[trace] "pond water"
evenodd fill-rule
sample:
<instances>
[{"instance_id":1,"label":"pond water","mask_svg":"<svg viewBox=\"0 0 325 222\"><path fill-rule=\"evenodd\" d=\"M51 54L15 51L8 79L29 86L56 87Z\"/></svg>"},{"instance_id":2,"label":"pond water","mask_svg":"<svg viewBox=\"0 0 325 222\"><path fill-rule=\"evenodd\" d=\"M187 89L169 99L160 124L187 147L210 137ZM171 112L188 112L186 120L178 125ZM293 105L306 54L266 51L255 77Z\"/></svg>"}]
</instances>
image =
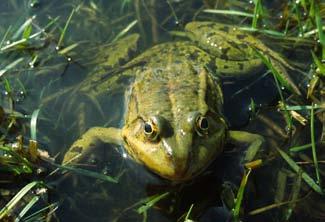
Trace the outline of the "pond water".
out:
<instances>
[{"instance_id":1,"label":"pond water","mask_svg":"<svg viewBox=\"0 0 325 222\"><path fill-rule=\"evenodd\" d=\"M243 11L254 14L254 1L174 0L161 1L155 0L72 0L68 1L58 0L6 0L0 2L0 32L1 40L0 105L6 111L12 109L19 113L19 130L7 136L12 139L19 134L23 134L26 139L36 139L43 150L49 151L50 156L57 156L56 162L60 163L71 144L90 128L94 126L123 128L127 100L125 94L128 89L126 85L116 86L110 79L127 68L122 66L142 52L159 43L187 40L179 34L187 23L194 20L215 22L250 27L253 19L251 16L239 16L222 13L212 14L203 10L214 8L231 11ZM46 177L45 181L51 186L53 194L51 201L58 202L59 206L51 220L60 221L185 221L185 216L193 203L193 207L190 218L200 221L229 221L231 213L226 207L222 196L226 187L237 191L244 173L244 166L240 164L246 145L240 148L228 143L225 147L225 152L197 179L184 183L173 183L157 176L132 160L122 146L101 143L87 158L87 162L77 165L92 171L118 178L118 183L107 182L97 178L71 173L64 174L60 171L54 175ZM286 148L310 143L310 129L294 122L295 132L290 140L285 115L277 106L282 97L292 105L305 105L309 104L304 97L294 97L291 91L283 88L280 94L273 76L266 66L253 75L243 78L221 78L224 101L223 111L229 128L233 130L247 130L253 133L258 133L267 138L265 152L262 156L268 164L253 172L244 197L243 221L282 221L293 205L288 208L275 208L256 215L250 215L246 212L274 203L279 185L279 171L288 173L287 186L291 188L297 179L295 175L271 147L281 147ZM281 37L259 36L270 47L283 55L295 68L289 73L300 88L303 94L312 75L308 69L312 63L312 56L306 55L314 46L312 41L306 41L293 48L295 39L291 40ZM286 25L283 19L285 7L291 7L290 3L274 0L264 3L263 7L268 13L261 25L266 30L282 29ZM125 48L112 47L116 42L133 33L140 33L139 43L132 45L125 54ZM311 221L308 214L302 210L301 214L290 214L290 221ZM316 118L315 128L316 140L322 136L322 123ZM38 111L36 132L32 132L36 126L29 124ZM149 203L159 197L163 199L151 208ZM293 194L288 188L284 196L290 198ZM113 66L106 62L110 59L118 60ZM300 197L304 197L309 188L304 188ZM302 115L309 117L309 110L303 110ZM149 210L141 212L147 205ZM287 25L293 31L292 24ZM282 198L278 203L286 201ZM131 78L127 83L132 84Z\"/></svg>"}]
</instances>

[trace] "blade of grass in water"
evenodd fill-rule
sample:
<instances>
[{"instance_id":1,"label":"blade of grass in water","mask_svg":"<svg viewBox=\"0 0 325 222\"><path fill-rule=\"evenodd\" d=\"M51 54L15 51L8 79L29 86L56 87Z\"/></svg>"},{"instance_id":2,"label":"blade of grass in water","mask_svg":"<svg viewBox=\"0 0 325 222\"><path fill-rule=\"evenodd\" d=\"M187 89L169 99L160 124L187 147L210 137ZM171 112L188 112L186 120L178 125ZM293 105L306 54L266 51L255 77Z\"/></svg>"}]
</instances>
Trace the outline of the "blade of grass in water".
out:
<instances>
[{"instance_id":1,"label":"blade of grass in water","mask_svg":"<svg viewBox=\"0 0 325 222\"><path fill-rule=\"evenodd\" d=\"M71 45L64 48L59 51L57 52L62 55L66 54L70 51L77 47L79 44L80 43L75 43Z\"/></svg>"},{"instance_id":2,"label":"blade of grass in water","mask_svg":"<svg viewBox=\"0 0 325 222\"><path fill-rule=\"evenodd\" d=\"M311 52L314 62L319 70L321 75L324 76L325 76L325 66L318 58L312 50Z\"/></svg>"},{"instance_id":3,"label":"blade of grass in water","mask_svg":"<svg viewBox=\"0 0 325 222\"><path fill-rule=\"evenodd\" d=\"M287 205L293 202L291 201L286 201L284 202L272 204L256 209L249 212L248 214L254 216L252 215L257 215L273 209L276 208L283 207L281 206ZM298 202L299 202L299 200L295 201Z\"/></svg>"},{"instance_id":4,"label":"blade of grass in water","mask_svg":"<svg viewBox=\"0 0 325 222\"><path fill-rule=\"evenodd\" d=\"M57 45L57 49L60 49L62 43L68 27L75 12L75 8L73 8L64 27L62 31Z\"/></svg>"},{"instance_id":5,"label":"blade of grass in water","mask_svg":"<svg viewBox=\"0 0 325 222\"><path fill-rule=\"evenodd\" d=\"M250 17L253 18L254 16L254 14L249 13L240 11L232 10L226 10L210 9L206 9L202 11L206 13L217 14L234 15L246 17Z\"/></svg>"},{"instance_id":6,"label":"blade of grass in water","mask_svg":"<svg viewBox=\"0 0 325 222\"><path fill-rule=\"evenodd\" d=\"M16 219L15 222L19 222L22 217L24 217L24 216L30 209L31 208L35 205L40 198L39 196L34 196L28 203L19 213L19 214Z\"/></svg>"},{"instance_id":7,"label":"blade of grass in water","mask_svg":"<svg viewBox=\"0 0 325 222\"><path fill-rule=\"evenodd\" d=\"M27 216L24 218L24 222L30 222L41 221L45 221L43 220L39 220L40 218L40 217L44 216L44 213L43 212L51 208L52 208L50 212L47 213L47 215L51 215L57 208L58 210L58 206L59 204L57 203L53 203L37 211L32 214Z\"/></svg>"},{"instance_id":8,"label":"blade of grass in water","mask_svg":"<svg viewBox=\"0 0 325 222\"><path fill-rule=\"evenodd\" d=\"M319 170L319 165L318 165L316 149L315 138L314 120L314 109L312 108L310 112L310 117L311 115L310 122L310 126L311 138L312 152L313 160L315 168L317 182L320 187L321 187L321 182ZM313 104L312 105L313 107Z\"/></svg>"},{"instance_id":9,"label":"blade of grass in water","mask_svg":"<svg viewBox=\"0 0 325 222\"><path fill-rule=\"evenodd\" d=\"M251 172L251 169L248 169L248 172L244 174L242 179L241 182L236 198L235 207L232 212L233 212L234 221L237 222L241 221L240 220L239 216L241 204L242 202L245 189L248 179L249 176Z\"/></svg>"},{"instance_id":10,"label":"blade of grass in water","mask_svg":"<svg viewBox=\"0 0 325 222\"><path fill-rule=\"evenodd\" d=\"M324 61L325 57L325 36L322 27L322 19L320 14L320 10L319 6L320 2L316 1L314 1L314 5L315 21L318 31L319 40L322 47L322 58Z\"/></svg>"},{"instance_id":11,"label":"blade of grass in water","mask_svg":"<svg viewBox=\"0 0 325 222\"><path fill-rule=\"evenodd\" d=\"M305 144L307 145L298 146L289 148L289 151L292 152L298 152L303 151L309 149L311 149L309 148L313 145L309 144Z\"/></svg>"},{"instance_id":12,"label":"blade of grass in water","mask_svg":"<svg viewBox=\"0 0 325 222\"><path fill-rule=\"evenodd\" d=\"M297 164L290 156L280 149L276 147L277 151L279 152L281 156L289 165L296 173L300 173L301 170L301 175L303 180L316 192L322 195L324 194L322 189L321 188L308 174L304 172L300 166L298 165Z\"/></svg>"},{"instance_id":13,"label":"blade of grass in water","mask_svg":"<svg viewBox=\"0 0 325 222\"><path fill-rule=\"evenodd\" d=\"M139 207L136 211L138 212L136 213L142 214L144 213L155 204L160 200L164 198L169 195L169 192L166 192L162 194L157 194L144 199L142 202L143 204L143 206Z\"/></svg>"},{"instance_id":14,"label":"blade of grass in water","mask_svg":"<svg viewBox=\"0 0 325 222\"><path fill-rule=\"evenodd\" d=\"M189 218L194 205L195 204L191 204L191 205L186 215L184 222L188 222L191 221Z\"/></svg>"},{"instance_id":15,"label":"blade of grass in water","mask_svg":"<svg viewBox=\"0 0 325 222\"><path fill-rule=\"evenodd\" d=\"M67 171L81 175L98 179L105 181L114 183L118 183L118 180L110 176L103 174L99 173L84 169L70 166L62 165L61 165L54 163L51 162L49 163L55 166L59 169L63 170L67 170Z\"/></svg>"},{"instance_id":16,"label":"blade of grass in water","mask_svg":"<svg viewBox=\"0 0 325 222\"><path fill-rule=\"evenodd\" d=\"M34 110L31 116L30 124L30 128L31 138L32 140L37 141L37 136L36 138L37 132L37 121L40 110L41 109L38 109Z\"/></svg>"},{"instance_id":17,"label":"blade of grass in water","mask_svg":"<svg viewBox=\"0 0 325 222\"><path fill-rule=\"evenodd\" d=\"M250 27L239 27L240 30L252 32L257 32L270 35L278 37L284 37L285 35L284 33L272 30L262 29L258 29Z\"/></svg>"},{"instance_id":18,"label":"blade of grass in water","mask_svg":"<svg viewBox=\"0 0 325 222\"><path fill-rule=\"evenodd\" d=\"M269 58L261 53L257 50L254 51L257 53L257 54L262 60L265 65L266 65L273 75L276 85L277 89L281 99L282 105L283 103L284 109L285 118L287 125L287 129L290 130L291 130L292 126L292 119L290 115L289 111L286 110L287 105L286 105L279 82L280 81L281 83L289 88L291 88L289 84L285 79L273 66Z\"/></svg>"},{"instance_id":19,"label":"blade of grass in water","mask_svg":"<svg viewBox=\"0 0 325 222\"><path fill-rule=\"evenodd\" d=\"M30 37L32 30L32 26L30 23L24 30L22 37L24 39L28 39Z\"/></svg>"},{"instance_id":20,"label":"blade of grass in water","mask_svg":"<svg viewBox=\"0 0 325 222\"><path fill-rule=\"evenodd\" d=\"M175 24L179 24L179 19L172 4L169 0L167 0L167 3L170 9L175 21Z\"/></svg>"},{"instance_id":21,"label":"blade of grass in water","mask_svg":"<svg viewBox=\"0 0 325 222\"><path fill-rule=\"evenodd\" d=\"M17 59L11 63L7 65L7 66L0 70L0 77L4 75L7 71L13 68L24 60L24 58L19 58Z\"/></svg>"},{"instance_id":22,"label":"blade of grass in water","mask_svg":"<svg viewBox=\"0 0 325 222\"><path fill-rule=\"evenodd\" d=\"M33 16L31 17L24 22L18 29L12 37L14 40L21 36L23 34L27 27L31 25L33 20L37 17L35 16Z\"/></svg>"},{"instance_id":23,"label":"blade of grass in water","mask_svg":"<svg viewBox=\"0 0 325 222\"><path fill-rule=\"evenodd\" d=\"M308 105L302 106L289 106L287 105L284 109L284 107L282 108L281 106L280 110L295 111L308 110L315 109L313 110L318 109L325 109L325 106L321 104L322 105L315 104L312 106Z\"/></svg>"},{"instance_id":24,"label":"blade of grass in water","mask_svg":"<svg viewBox=\"0 0 325 222\"><path fill-rule=\"evenodd\" d=\"M257 24L258 20L261 15L260 14L262 10L261 9L262 5L261 7L261 1L259 0L254 0L255 7L254 10L254 15L252 23L252 28L256 29L257 28Z\"/></svg>"},{"instance_id":25,"label":"blade of grass in water","mask_svg":"<svg viewBox=\"0 0 325 222\"><path fill-rule=\"evenodd\" d=\"M112 41L113 42L117 41L117 40L126 34L130 29L136 25L138 21L136 20L133 21L128 25L118 34L116 36Z\"/></svg>"},{"instance_id":26,"label":"blade of grass in water","mask_svg":"<svg viewBox=\"0 0 325 222\"><path fill-rule=\"evenodd\" d=\"M42 184L43 183L36 181L34 181L28 184L19 191L6 205L6 206L1 209L0 214L0 220L2 219L11 212L21 199L32 189L37 186Z\"/></svg>"},{"instance_id":27,"label":"blade of grass in water","mask_svg":"<svg viewBox=\"0 0 325 222\"><path fill-rule=\"evenodd\" d=\"M2 48L3 44L7 37L10 31L12 26L9 26L9 27L5 33L0 43L0 50Z\"/></svg>"}]
</instances>

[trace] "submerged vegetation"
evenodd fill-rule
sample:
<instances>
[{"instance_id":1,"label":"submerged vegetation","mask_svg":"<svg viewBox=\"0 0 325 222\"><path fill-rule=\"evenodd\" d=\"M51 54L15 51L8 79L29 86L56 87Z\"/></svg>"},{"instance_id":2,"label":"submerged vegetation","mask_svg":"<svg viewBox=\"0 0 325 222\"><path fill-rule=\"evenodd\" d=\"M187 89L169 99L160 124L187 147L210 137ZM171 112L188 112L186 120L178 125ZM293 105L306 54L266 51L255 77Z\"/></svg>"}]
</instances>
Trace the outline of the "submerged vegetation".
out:
<instances>
[{"instance_id":1,"label":"submerged vegetation","mask_svg":"<svg viewBox=\"0 0 325 222\"><path fill-rule=\"evenodd\" d=\"M271 221L319 221L325 218L324 186L325 136L325 4L318 0L274 1L254 0L250 1L224 0L124 0L102 1L81 0L75 1L10 0L0 3L0 15L4 19L0 21L0 215L0 221L69 221L69 211L84 217L86 221L108 218L112 221L192 221L209 220L217 215L221 218L232 217L234 221L269 221L269 215L277 218ZM120 89L112 87L108 81L103 84L102 74L112 75L138 51L142 51L159 42L170 41L179 37L186 23L194 20L216 21L238 26L242 30L253 33L278 52L283 54L292 68L289 73L293 80L281 76L267 54L255 51L265 64L268 70L258 78L251 78L227 94L225 111L231 127L249 130L264 134L267 141L265 149L259 160L250 163L234 173L231 169L234 161L226 163L228 155L238 155L239 151L225 151L225 160L217 167L220 174L228 174L220 170L229 170L229 176L220 176L222 181L207 187L212 194L198 186L182 185L170 186L165 183L157 185L142 175L140 168L128 166L124 157L114 150L107 155L117 160L111 160L99 167L88 166L72 167L60 164L64 151L74 139L92 125L105 125L118 124L122 111L113 109L123 103L107 98L109 112L94 96L77 97L75 92L81 89L90 91L92 86L82 84L83 80L95 70L101 75L93 74L98 87L107 87L118 94ZM271 99L251 89L260 84L271 84L275 92ZM238 109L246 110L245 116L250 118L243 124L232 119L232 115L238 115ZM121 39L128 37L127 42L132 44L127 48L116 47ZM234 106L232 98L240 98L241 104ZM110 208L108 216L103 212L104 207ZM204 179L199 186L211 180ZM131 33L140 33L140 37ZM203 193L199 197L195 192Z\"/></svg>"}]
</instances>

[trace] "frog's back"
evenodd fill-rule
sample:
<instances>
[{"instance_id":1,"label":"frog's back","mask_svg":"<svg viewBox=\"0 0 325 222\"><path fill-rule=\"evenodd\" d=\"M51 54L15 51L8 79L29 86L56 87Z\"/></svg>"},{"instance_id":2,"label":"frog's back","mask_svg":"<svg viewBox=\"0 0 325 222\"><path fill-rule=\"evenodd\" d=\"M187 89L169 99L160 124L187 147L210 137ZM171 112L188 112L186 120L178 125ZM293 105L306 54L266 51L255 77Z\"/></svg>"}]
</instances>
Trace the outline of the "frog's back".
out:
<instances>
[{"instance_id":1,"label":"frog's back","mask_svg":"<svg viewBox=\"0 0 325 222\"><path fill-rule=\"evenodd\" d=\"M174 43L164 43L156 46L138 57L137 59L145 61L145 65L137 71L135 80L131 90L131 98L136 98L137 106L131 109L136 112L130 113L131 120L140 114L146 116L160 115L169 120L177 119L175 121L176 123L183 113L198 111L204 114L208 109L212 109L216 112L221 113L222 95L219 84L208 71L206 67L210 65L211 59L209 55L205 52L189 42L178 42Z\"/></svg>"}]
</instances>

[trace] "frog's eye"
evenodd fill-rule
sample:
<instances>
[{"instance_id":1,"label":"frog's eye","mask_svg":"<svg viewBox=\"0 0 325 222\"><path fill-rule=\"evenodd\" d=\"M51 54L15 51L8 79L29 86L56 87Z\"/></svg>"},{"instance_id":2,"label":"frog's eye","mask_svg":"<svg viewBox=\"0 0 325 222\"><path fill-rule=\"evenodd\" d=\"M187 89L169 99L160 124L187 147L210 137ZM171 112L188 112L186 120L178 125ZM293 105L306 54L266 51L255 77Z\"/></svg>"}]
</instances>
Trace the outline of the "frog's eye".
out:
<instances>
[{"instance_id":1,"label":"frog's eye","mask_svg":"<svg viewBox=\"0 0 325 222\"><path fill-rule=\"evenodd\" d=\"M207 134L208 132L209 124L208 119L204 116L199 116L196 121L196 127L198 135L202 136Z\"/></svg>"},{"instance_id":2,"label":"frog's eye","mask_svg":"<svg viewBox=\"0 0 325 222\"><path fill-rule=\"evenodd\" d=\"M158 133L157 127L155 125L152 121L149 121L144 123L144 133L148 139L152 140L153 141L157 139Z\"/></svg>"}]
</instances>

